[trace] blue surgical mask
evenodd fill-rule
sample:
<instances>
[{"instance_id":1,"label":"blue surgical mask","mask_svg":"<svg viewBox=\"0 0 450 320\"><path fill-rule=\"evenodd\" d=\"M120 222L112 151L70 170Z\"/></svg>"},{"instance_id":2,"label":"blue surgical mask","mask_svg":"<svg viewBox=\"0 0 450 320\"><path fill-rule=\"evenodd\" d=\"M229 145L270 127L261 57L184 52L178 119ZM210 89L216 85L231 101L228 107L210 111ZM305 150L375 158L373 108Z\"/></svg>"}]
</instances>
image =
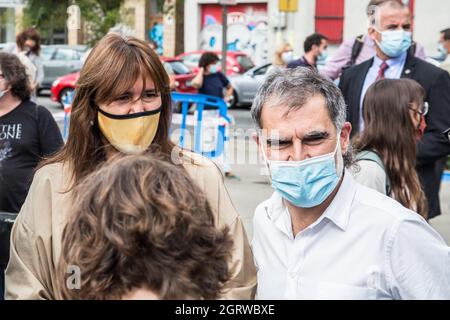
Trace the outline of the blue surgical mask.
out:
<instances>
[{"instance_id":1,"label":"blue surgical mask","mask_svg":"<svg viewBox=\"0 0 450 320\"><path fill-rule=\"evenodd\" d=\"M443 55L441 56L445 56L445 58L448 54L448 52L447 47L446 49L443 43L439 43L438 46L438 51Z\"/></svg>"},{"instance_id":2,"label":"blue surgical mask","mask_svg":"<svg viewBox=\"0 0 450 320\"><path fill-rule=\"evenodd\" d=\"M391 58L395 58L406 52L411 45L412 41L412 37L411 32L406 31L402 30L394 30L380 31L376 30L382 35L382 39L381 43L377 41L376 42L384 54Z\"/></svg>"},{"instance_id":3,"label":"blue surgical mask","mask_svg":"<svg viewBox=\"0 0 450 320\"><path fill-rule=\"evenodd\" d=\"M322 204L335 189L338 184L343 173L343 160L340 147L339 138L336 147L332 153L300 161L277 161L267 160L271 176L272 186L282 197L297 207L306 208L311 208ZM337 165L335 157L337 152Z\"/></svg>"},{"instance_id":4,"label":"blue surgical mask","mask_svg":"<svg viewBox=\"0 0 450 320\"><path fill-rule=\"evenodd\" d=\"M218 70L218 65L216 64L214 64L210 66L209 71L211 73L216 73Z\"/></svg>"},{"instance_id":5,"label":"blue surgical mask","mask_svg":"<svg viewBox=\"0 0 450 320\"><path fill-rule=\"evenodd\" d=\"M328 53L327 51L323 51L317 58L317 62L324 62L326 61L328 57Z\"/></svg>"}]
</instances>

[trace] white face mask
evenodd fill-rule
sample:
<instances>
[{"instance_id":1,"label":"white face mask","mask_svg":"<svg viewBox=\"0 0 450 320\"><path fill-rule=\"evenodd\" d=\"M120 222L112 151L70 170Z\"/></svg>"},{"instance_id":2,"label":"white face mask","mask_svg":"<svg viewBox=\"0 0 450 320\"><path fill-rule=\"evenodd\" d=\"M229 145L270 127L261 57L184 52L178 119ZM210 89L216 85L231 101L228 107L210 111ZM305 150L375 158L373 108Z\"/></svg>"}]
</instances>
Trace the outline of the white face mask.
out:
<instances>
[{"instance_id":1,"label":"white face mask","mask_svg":"<svg viewBox=\"0 0 450 320\"><path fill-rule=\"evenodd\" d=\"M0 98L1 98L10 90L8 89L4 90L0 90ZM4 81L4 79L0 79L0 81Z\"/></svg>"},{"instance_id":2,"label":"white face mask","mask_svg":"<svg viewBox=\"0 0 450 320\"><path fill-rule=\"evenodd\" d=\"M291 51L287 51L282 53L281 57L284 63L286 63L286 64L292 61L293 59L293 52Z\"/></svg>"}]
</instances>

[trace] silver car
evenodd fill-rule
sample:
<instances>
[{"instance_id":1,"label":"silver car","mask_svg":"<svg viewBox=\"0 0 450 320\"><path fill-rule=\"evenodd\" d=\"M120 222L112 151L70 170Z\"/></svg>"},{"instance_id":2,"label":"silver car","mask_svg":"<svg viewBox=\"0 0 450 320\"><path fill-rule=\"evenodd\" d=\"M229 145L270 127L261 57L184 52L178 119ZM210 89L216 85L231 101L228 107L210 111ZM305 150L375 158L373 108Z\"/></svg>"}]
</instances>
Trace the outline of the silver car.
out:
<instances>
[{"instance_id":1,"label":"silver car","mask_svg":"<svg viewBox=\"0 0 450 320\"><path fill-rule=\"evenodd\" d=\"M231 107L242 105L247 105L252 103L257 91L264 81L267 73L272 63L268 63L253 68L241 75L234 75L228 77L234 89L233 98L230 103Z\"/></svg>"},{"instance_id":2,"label":"silver car","mask_svg":"<svg viewBox=\"0 0 450 320\"><path fill-rule=\"evenodd\" d=\"M234 75L228 77L234 89L233 97L230 103L230 107L252 104L254 98L258 89L264 82L268 72L271 68L272 64L271 63L267 63L262 65L254 67L241 75ZM323 69L326 63L322 62L323 63L318 63L317 67L319 72Z\"/></svg>"},{"instance_id":3,"label":"silver car","mask_svg":"<svg viewBox=\"0 0 450 320\"><path fill-rule=\"evenodd\" d=\"M40 85L40 89L50 89L53 82L59 77L78 71L82 68L84 61L84 57L89 47L82 45L44 45L42 48L41 55L43 59L44 69L44 79Z\"/></svg>"}]
</instances>

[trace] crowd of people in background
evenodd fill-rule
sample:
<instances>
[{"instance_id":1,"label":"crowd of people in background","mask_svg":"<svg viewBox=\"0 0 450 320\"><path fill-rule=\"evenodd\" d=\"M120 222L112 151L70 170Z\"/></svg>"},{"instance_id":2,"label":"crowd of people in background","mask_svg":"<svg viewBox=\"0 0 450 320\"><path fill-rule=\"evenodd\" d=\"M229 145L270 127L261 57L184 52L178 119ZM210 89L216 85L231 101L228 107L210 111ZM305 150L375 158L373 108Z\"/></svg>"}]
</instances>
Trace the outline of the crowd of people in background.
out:
<instances>
[{"instance_id":1,"label":"crowd of people in background","mask_svg":"<svg viewBox=\"0 0 450 320\"><path fill-rule=\"evenodd\" d=\"M253 240L250 245L242 220L231 201L220 169L209 159L175 145L169 138L174 80L162 64L155 45L130 36L108 33L90 52L81 71L73 101L69 135L66 144L50 111L34 102L43 73L39 35L34 28L20 33L9 53L0 53L0 210L18 214L11 232L10 256L0 258L0 298L17 299L425 299L450 299L450 248L428 222L440 214L439 191L445 162L450 152L450 141L443 133L450 128L450 28L440 33L439 47L444 59L441 69L425 61L424 47L413 41L410 9L400 0L371 0L367 8L368 32L343 42L335 54L327 60L328 38L318 32L305 39L303 56L295 60L293 46L286 42L276 49L272 66L250 109L257 131L255 139L269 173L274 194L255 208ZM229 101L233 96L233 87L220 68L220 57L208 51L200 57L199 71L192 83L199 92ZM226 159L221 168L227 178L234 176ZM67 281L73 271L75 282Z\"/></svg>"}]
</instances>

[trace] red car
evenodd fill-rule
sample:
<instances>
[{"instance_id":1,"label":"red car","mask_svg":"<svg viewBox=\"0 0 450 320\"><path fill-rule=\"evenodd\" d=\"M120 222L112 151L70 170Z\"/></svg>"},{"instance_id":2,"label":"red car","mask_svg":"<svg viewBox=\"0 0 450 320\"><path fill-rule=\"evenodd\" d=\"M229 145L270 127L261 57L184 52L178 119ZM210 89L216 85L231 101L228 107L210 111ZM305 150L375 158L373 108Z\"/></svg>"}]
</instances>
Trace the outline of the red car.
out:
<instances>
[{"instance_id":1,"label":"red car","mask_svg":"<svg viewBox=\"0 0 450 320\"><path fill-rule=\"evenodd\" d=\"M227 51L227 75L243 74L248 70L254 67L254 64L250 57L245 53L232 51ZM199 50L180 54L176 58L182 60L186 66L188 66L193 72L197 73L199 68L198 67L198 63L202 54L208 51L206 50ZM221 59L221 51L210 51L216 53Z\"/></svg>"},{"instance_id":2,"label":"red car","mask_svg":"<svg viewBox=\"0 0 450 320\"><path fill-rule=\"evenodd\" d=\"M169 58L161 57L161 60L167 72L174 82L175 90L179 92L190 93L196 93L198 90L191 86L191 82L195 75L181 60L174 58ZM51 87L51 100L61 103L64 96L70 92L75 90L76 85L80 72L76 72L58 78L54 81Z\"/></svg>"}]
</instances>

